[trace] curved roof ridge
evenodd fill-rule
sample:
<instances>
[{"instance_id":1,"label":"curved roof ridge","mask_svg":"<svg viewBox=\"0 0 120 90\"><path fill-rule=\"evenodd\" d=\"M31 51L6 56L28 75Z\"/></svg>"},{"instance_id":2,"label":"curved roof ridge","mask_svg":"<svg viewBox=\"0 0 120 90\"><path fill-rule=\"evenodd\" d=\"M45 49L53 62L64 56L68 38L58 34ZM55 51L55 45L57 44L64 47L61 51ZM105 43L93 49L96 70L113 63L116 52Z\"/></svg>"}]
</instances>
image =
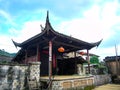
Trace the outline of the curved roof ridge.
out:
<instances>
[{"instance_id":1,"label":"curved roof ridge","mask_svg":"<svg viewBox=\"0 0 120 90\"><path fill-rule=\"evenodd\" d=\"M42 36L43 35L47 33L48 34L51 32L56 35L67 39L70 40L75 41L73 42L81 43L81 44L90 46L91 47L87 49L89 49L96 46L98 47L102 40L99 41L94 43L90 43L76 38L63 34L58 32L53 29L49 21L49 11L47 11L47 14L45 26L44 30L42 30L42 32L38 34L23 42L22 43L18 43L12 40L16 48L17 46L20 47L21 47L31 41L37 39L37 38Z\"/></svg>"},{"instance_id":2,"label":"curved roof ridge","mask_svg":"<svg viewBox=\"0 0 120 90\"><path fill-rule=\"evenodd\" d=\"M23 44L25 44L30 41L35 39L36 38L37 38L45 33L46 31L45 30L40 33L32 37L27 40L26 40L21 43L19 43L15 42L12 38L12 41L16 48L17 47L22 47Z\"/></svg>"},{"instance_id":3,"label":"curved roof ridge","mask_svg":"<svg viewBox=\"0 0 120 90\"><path fill-rule=\"evenodd\" d=\"M73 37L60 33L54 30L52 30L53 33L63 37L70 38L76 41L82 42L87 44L96 45L94 46L99 46L99 45L102 41L103 39L100 40L100 41L92 43L87 42Z\"/></svg>"}]
</instances>

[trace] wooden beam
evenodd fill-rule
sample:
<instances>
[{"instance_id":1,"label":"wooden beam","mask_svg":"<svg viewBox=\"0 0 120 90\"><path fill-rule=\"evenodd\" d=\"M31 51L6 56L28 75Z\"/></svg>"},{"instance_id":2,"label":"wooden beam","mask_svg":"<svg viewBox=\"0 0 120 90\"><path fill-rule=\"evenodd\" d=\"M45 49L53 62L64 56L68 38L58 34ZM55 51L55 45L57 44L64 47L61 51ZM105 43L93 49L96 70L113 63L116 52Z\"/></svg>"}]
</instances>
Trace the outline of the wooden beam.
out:
<instances>
[{"instance_id":1,"label":"wooden beam","mask_svg":"<svg viewBox=\"0 0 120 90\"><path fill-rule=\"evenodd\" d=\"M74 48L78 50L84 49L88 49L87 48L86 46L82 46L78 47L80 46L75 46L75 45L62 42L55 41L55 40L57 37L56 36L51 39L45 38L47 37L42 37L45 41L49 41L50 40L54 43L56 44L63 45ZM70 50L66 51L66 52L70 52L68 51Z\"/></svg>"},{"instance_id":2,"label":"wooden beam","mask_svg":"<svg viewBox=\"0 0 120 90\"><path fill-rule=\"evenodd\" d=\"M68 44L63 42L53 41L54 43L67 46L72 47L77 49L81 49L82 48L74 45Z\"/></svg>"},{"instance_id":3,"label":"wooden beam","mask_svg":"<svg viewBox=\"0 0 120 90\"><path fill-rule=\"evenodd\" d=\"M40 57L39 45L40 44L37 44L37 48L36 53L37 51L36 56L36 62L39 61Z\"/></svg>"},{"instance_id":4,"label":"wooden beam","mask_svg":"<svg viewBox=\"0 0 120 90\"><path fill-rule=\"evenodd\" d=\"M42 39L46 40L44 41L49 41L49 39L43 36L42 35Z\"/></svg>"},{"instance_id":5,"label":"wooden beam","mask_svg":"<svg viewBox=\"0 0 120 90\"><path fill-rule=\"evenodd\" d=\"M53 41L58 37L55 36L50 40Z\"/></svg>"},{"instance_id":6,"label":"wooden beam","mask_svg":"<svg viewBox=\"0 0 120 90\"><path fill-rule=\"evenodd\" d=\"M42 38L47 41L53 41L58 37L54 36L54 37L50 39L51 38L47 38L43 36Z\"/></svg>"},{"instance_id":7,"label":"wooden beam","mask_svg":"<svg viewBox=\"0 0 120 90\"><path fill-rule=\"evenodd\" d=\"M28 50L29 48L35 46L39 44L41 44L47 41L39 41L39 43L31 44L30 44L24 47L27 47Z\"/></svg>"}]
</instances>

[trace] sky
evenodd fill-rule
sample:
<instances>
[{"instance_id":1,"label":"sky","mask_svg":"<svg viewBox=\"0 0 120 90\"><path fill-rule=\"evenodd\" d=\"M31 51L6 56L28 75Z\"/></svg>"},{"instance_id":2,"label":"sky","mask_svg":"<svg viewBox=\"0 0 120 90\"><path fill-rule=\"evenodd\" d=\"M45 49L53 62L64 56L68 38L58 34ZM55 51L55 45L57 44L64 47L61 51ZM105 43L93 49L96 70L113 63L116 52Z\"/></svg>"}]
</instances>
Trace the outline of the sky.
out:
<instances>
[{"instance_id":1,"label":"sky","mask_svg":"<svg viewBox=\"0 0 120 90\"><path fill-rule=\"evenodd\" d=\"M0 49L4 49L6 51L11 53L18 52L19 49L16 49L12 42L11 38L12 39L17 42L20 43L32 37L41 32L41 30L40 25L45 26L46 17L47 9L49 12L49 17L51 24L54 29L55 30L59 32L76 38L87 42L95 42L99 41L103 39L100 45L96 49L96 47L90 50L90 53L93 53L99 55L101 60L102 60L107 56L115 56L115 46L116 44L118 56L120 52L120 23L120 0L0 0Z\"/></svg>"}]
</instances>

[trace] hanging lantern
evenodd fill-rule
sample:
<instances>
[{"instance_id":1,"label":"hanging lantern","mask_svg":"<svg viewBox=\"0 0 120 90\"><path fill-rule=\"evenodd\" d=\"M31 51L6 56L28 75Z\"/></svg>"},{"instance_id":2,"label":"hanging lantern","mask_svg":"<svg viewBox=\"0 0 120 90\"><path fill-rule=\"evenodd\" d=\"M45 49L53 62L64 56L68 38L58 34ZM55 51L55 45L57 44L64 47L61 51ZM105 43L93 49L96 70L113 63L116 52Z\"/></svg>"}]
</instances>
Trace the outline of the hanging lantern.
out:
<instances>
[{"instance_id":1,"label":"hanging lantern","mask_svg":"<svg viewBox=\"0 0 120 90\"><path fill-rule=\"evenodd\" d=\"M60 52L64 52L66 50L61 46L62 47L58 48L59 53Z\"/></svg>"},{"instance_id":2,"label":"hanging lantern","mask_svg":"<svg viewBox=\"0 0 120 90\"><path fill-rule=\"evenodd\" d=\"M80 52L80 55L84 55L85 53L84 52Z\"/></svg>"}]
</instances>

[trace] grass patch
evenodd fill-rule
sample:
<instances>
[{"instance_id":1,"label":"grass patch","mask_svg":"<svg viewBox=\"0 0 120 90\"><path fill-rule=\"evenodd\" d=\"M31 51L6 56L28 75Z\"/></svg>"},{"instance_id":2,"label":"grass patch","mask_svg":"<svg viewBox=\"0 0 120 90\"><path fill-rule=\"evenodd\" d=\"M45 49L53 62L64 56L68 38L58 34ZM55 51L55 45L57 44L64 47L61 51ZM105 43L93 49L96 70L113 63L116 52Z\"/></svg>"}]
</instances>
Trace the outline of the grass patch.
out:
<instances>
[{"instance_id":1,"label":"grass patch","mask_svg":"<svg viewBox=\"0 0 120 90\"><path fill-rule=\"evenodd\" d=\"M91 90L95 88L95 86L93 85L89 85L91 86L79 87L74 88L64 89L65 90Z\"/></svg>"}]
</instances>

